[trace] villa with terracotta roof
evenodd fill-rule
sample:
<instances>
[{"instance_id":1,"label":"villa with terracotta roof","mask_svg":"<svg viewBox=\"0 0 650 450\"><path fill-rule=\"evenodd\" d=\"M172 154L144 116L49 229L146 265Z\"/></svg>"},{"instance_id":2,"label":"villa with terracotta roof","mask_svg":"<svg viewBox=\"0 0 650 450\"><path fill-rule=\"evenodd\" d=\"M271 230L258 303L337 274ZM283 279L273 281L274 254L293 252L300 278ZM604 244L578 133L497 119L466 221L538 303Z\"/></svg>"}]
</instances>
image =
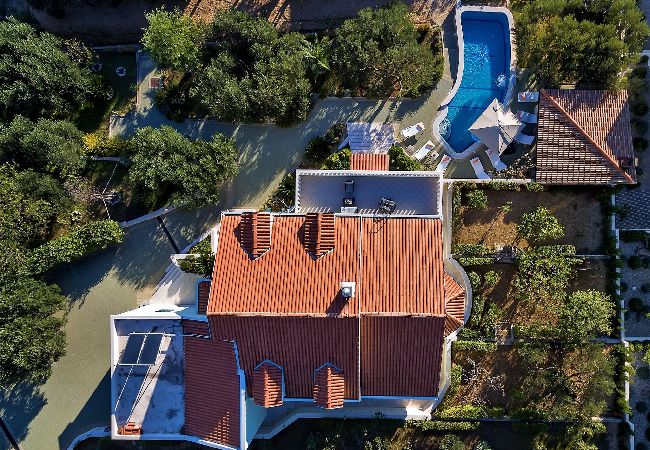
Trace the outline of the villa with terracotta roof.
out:
<instances>
[{"instance_id":1,"label":"villa with terracotta roof","mask_svg":"<svg viewBox=\"0 0 650 450\"><path fill-rule=\"evenodd\" d=\"M196 279L194 297L174 305L149 304L112 318L112 361L113 439L183 439L222 449L245 449L254 437L269 438L300 417L372 417L379 412L389 418L426 419L442 397L449 383L450 342L466 320L468 280L461 267L450 257L443 238L442 176L434 172L388 172L384 156L368 154L346 171L297 170L295 213L276 213L242 210L225 211L212 239L215 256L213 279Z\"/></svg>"},{"instance_id":2,"label":"villa with terracotta roof","mask_svg":"<svg viewBox=\"0 0 650 450\"><path fill-rule=\"evenodd\" d=\"M536 148L536 181L549 184L635 184L636 180L628 95L626 91L588 90L573 90L541 89L539 103L538 136Z\"/></svg>"}]
</instances>

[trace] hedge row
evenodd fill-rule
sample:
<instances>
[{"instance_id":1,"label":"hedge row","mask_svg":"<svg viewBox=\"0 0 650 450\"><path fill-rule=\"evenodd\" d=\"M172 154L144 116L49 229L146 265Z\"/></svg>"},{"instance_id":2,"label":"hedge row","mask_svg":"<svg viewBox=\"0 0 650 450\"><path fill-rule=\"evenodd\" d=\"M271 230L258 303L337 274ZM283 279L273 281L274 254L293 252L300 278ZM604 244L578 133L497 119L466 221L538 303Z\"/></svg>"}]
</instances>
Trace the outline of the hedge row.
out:
<instances>
[{"instance_id":1,"label":"hedge row","mask_svg":"<svg viewBox=\"0 0 650 450\"><path fill-rule=\"evenodd\" d=\"M122 242L125 233L116 221L104 220L90 223L79 228L63 236L48 242L31 251L29 256L32 274L41 274L61 264L67 263L99 250L103 250L110 246Z\"/></svg>"},{"instance_id":2,"label":"hedge row","mask_svg":"<svg viewBox=\"0 0 650 450\"><path fill-rule=\"evenodd\" d=\"M468 340L457 340L453 342L453 346L454 350L459 351L468 351L489 352L493 352L497 350L497 344L493 342L478 341Z\"/></svg>"},{"instance_id":3,"label":"hedge row","mask_svg":"<svg viewBox=\"0 0 650 450\"><path fill-rule=\"evenodd\" d=\"M406 426L423 431L469 431L477 429L481 424L478 422L452 421L426 420L416 420L412 421L408 421Z\"/></svg>"}]
</instances>

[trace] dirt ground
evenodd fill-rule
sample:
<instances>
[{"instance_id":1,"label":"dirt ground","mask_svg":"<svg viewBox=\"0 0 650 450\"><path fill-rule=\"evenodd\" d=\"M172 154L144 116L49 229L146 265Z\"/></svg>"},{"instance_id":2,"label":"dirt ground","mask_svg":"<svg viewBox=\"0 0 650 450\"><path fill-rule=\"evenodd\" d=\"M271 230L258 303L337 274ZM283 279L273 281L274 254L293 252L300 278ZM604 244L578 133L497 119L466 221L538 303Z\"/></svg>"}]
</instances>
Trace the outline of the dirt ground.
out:
<instances>
[{"instance_id":1,"label":"dirt ground","mask_svg":"<svg viewBox=\"0 0 650 450\"><path fill-rule=\"evenodd\" d=\"M482 293L486 303L493 303L500 307L502 311L501 320L516 325L526 325L543 323L550 318L547 306L533 302L521 302L516 299L513 284L516 273L516 266L512 264L492 264L494 265L472 267L469 271L474 271L482 275L488 271L495 271L499 276L499 281L494 287ZM570 282L568 292L592 289L605 292L607 280L607 268L604 260L586 260L577 270L576 278Z\"/></svg>"},{"instance_id":2,"label":"dirt ground","mask_svg":"<svg viewBox=\"0 0 650 450\"><path fill-rule=\"evenodd\" d=\"M325 3L321 0L139 0L132 1L117 0L70 0L65 3L63 17L55 17L48 12L28 7L28 11L44 29L59 35L77 37L91 44L122 44L139 42L142 34L142 28L146 26L145 13L162 6L171 9L177 8L191 16L209 22L216 12L227 9L236 9L266 18L278 28L284 31L290 30L311 31L330 28L339 24L346 18L354 17L359 9L371 6L375 7L389 4L391 0L332 0ZM434 22L440 25L455 3L451 0L404 0L410 7L417 22Z\"/></svg>"},{"instance_id":3,"label":"dirt ground","mask_svg":"<svg viewBox=\"0 0 650 450\"><path fill-rule=\"evenodd\" d=\"M529 243L525 240L517 240L516 226L521 220L523 214L532 211L539 206L547 207L558 219L565 229L565 236L553 243L570 244L575 245L578 253L588 254L603 253L602 215L599 202L594 197L594 191L579 190L566 188L556 188L549 191L542 192L486 190L488 198L488 209L484 210L464 208L462 217L463 225L454 239L455 242L484 244L490 247L513 245L522 248L528 247ZM511 203L511 210L505 213L502 206Z\"/></svg>"}]
</instances>

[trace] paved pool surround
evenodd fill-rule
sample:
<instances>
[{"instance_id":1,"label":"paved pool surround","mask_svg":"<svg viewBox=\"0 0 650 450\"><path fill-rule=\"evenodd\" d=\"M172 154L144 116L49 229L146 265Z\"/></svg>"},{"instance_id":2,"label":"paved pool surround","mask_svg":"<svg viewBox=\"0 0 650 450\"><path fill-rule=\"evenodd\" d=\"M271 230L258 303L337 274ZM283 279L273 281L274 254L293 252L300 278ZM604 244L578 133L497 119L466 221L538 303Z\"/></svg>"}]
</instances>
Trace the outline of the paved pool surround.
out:
<instances>
[{"instance_id":1,"label":"paved pool surround","mask_svg":"<svg viewBox=\"0 0 650 450\"><path fill-rule=\"evenodd\" d=\"M469 128L495 97L504 105L510 104L516 80L516 60L513 43L514 22L510 11L503 7L473 6L461 6L456 8L455 21L459 52L459 58L456 82L440 107L432 127L434 137L441 143L447 154L456 159L463 159L473 153L481 144L473 139ZM444 122L448 124L450 131L443 137L440 126Z\"/></svg>"}]
</instances>

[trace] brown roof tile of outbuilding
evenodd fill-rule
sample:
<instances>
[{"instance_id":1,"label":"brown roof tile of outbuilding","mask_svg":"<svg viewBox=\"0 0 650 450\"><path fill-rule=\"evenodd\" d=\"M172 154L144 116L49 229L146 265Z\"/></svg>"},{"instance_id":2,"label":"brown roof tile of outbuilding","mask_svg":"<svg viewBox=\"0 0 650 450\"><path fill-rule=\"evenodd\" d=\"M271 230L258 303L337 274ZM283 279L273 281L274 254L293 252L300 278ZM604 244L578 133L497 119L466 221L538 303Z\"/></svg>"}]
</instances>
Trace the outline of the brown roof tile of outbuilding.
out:
<instances>
[{"instance_id":1,"label":"brown roof tile of outbuilding","mask_svg":"<svg viewBox=\"0 0 650 450\"><path fill-rule=\"evenodd\" d=\"M252 391L252 395L257 405L267 408L279 406L283 404L283 372L281 368L275 364L269 361L264 361L253 369Z\"/></svg>"},{"instance_id":2,"label":"brown roof tile of outbuilding","mask_svg":"<svg viewBox=\"0 0 650 450\"><path fill-rule=\"evenodd\" d=\"M387 153L374 154L372 153L352 153L350 160L350 170L361 170L384 171L389 170L389 157Z\"/></svg>"},{"instance_id":3,"label":"brown roof tile of outbuilding","mask_svg":"<svg viewBox=\"0 0 650 450\"><path fill-rule=\"evenodd\" d=\"M330 363L327 363L314 371L314 380L313 395L316 405L322 408L329 409L334 409L343 407L344 401L344 395L345 379L342 371Z\"/></svg>"},{"instance_id":4,"label":"brown roof tile of outbuilding","mask_svg":"<svg viewBox=\"0 0 650 450\"><path fill-rule=\"evenodd\" d=\"M186 336L184 340L185 414L185 433L202 439L237 448L240 444L240 381L233 342L222 342L196 337Z\"/></svg>"},{"instance_id":5,"label":"brown roof tile of outbuilding","mask_svg":"<svg viewBox=\"0 0 650 450\"><path fill-rule=\"evenodd\" d=\"M203 336L210 337L209 323L207 321L189 320L183 320L183 335L192 335Z\"/></svg>"},{"instance_id":6,"label":"brown roof tile of outbuilding","mask_svg":"<svg viewBox=\"0 0 650 450\"><path fill-rule=\"evenodd\" d=\"M635 183L634 159L628 102L628 95L626 91L586 90L542 90L540 96L538 126L538 137L536 149L536 180L545 183L570 184L596 184Z\"/></svg>"}]
</instances>

